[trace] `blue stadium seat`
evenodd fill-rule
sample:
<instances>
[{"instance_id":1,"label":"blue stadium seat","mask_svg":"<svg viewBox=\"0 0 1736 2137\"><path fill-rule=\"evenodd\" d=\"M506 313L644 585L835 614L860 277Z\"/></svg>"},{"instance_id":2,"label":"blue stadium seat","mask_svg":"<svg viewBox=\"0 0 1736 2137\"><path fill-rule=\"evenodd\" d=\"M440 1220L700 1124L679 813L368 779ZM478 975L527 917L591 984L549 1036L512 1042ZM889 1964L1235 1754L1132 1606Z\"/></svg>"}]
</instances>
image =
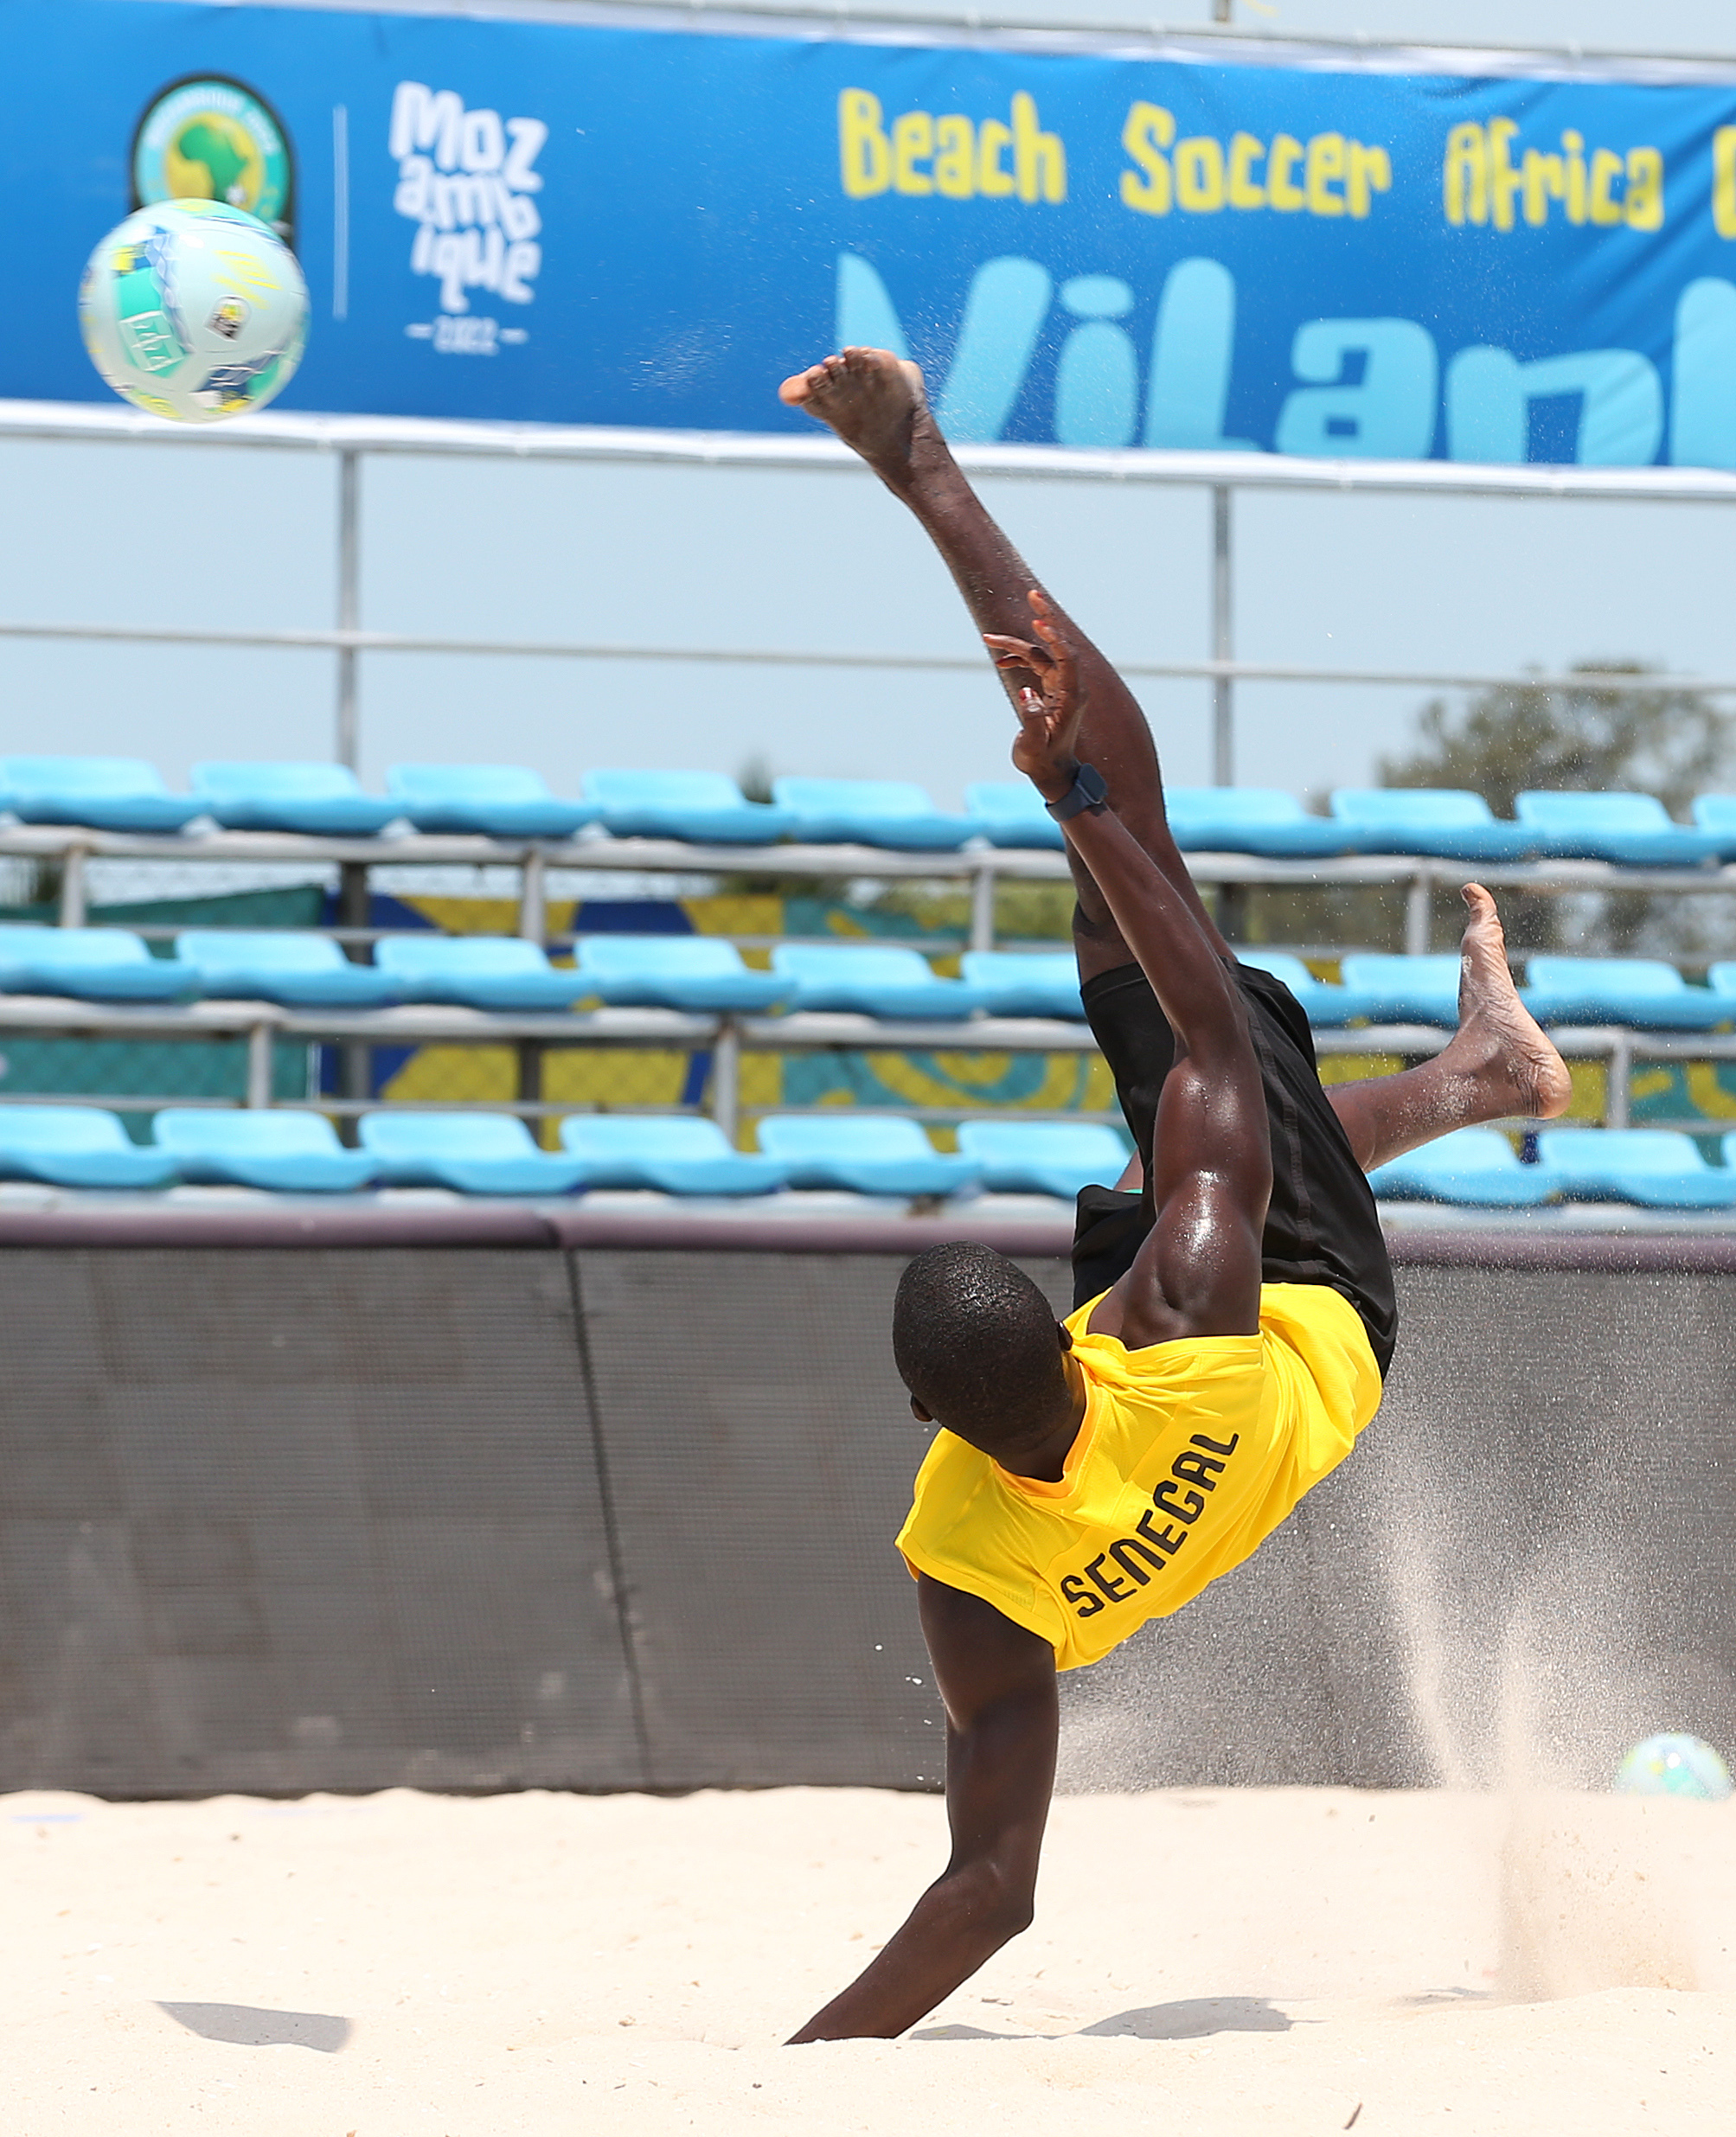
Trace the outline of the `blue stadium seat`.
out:
<instances>
[{"instance_id":1,"label":"blue stadium seat","mask_svg":"<svg viewBox=\"0 0 1736 2137\"><path fill-rule=\"evenodd\" d=\"M961 959L964 982L977 992L988 1014L997 1016L1045 1017L1084 1021L1076 957L1070 952L969 952Z\"/></svg>"},{"instance_id":2,"label":"blue stadium seat","mask_svg":"<svg viewBox=\"0 0 1736 2137\"><path fill-rule=\"evenodd\" d=\"M1522 1163L1504 1136L1491 1127L1472 1127L1454 1131L1370 1173L1370 1184L1378 1197L1422 1200L1477 1206L1510 1208L1532 1206L1547 1200L1560 1189L1556 1174L1547 1163Z\"/></svg>"},{"instance_id":3,"label":"blue stadium seat","mask_svg":"<svg viewBox=\"0 0 1736 2137\"><path fill-rule=\"evenodd\" d=\"M117 1114L99 1108L77 1105L0 1105L0 1178L28 1180L69 1187L117 1190L160 1187L175 1179L174 1161L162 1151L132 1143Z\"/></svg>"},{"instance_id":4,"label":"blue stadium seat","mask_svg":"<svg viewBox=\"0 0 1736 2137\"><path fill-rule=\"evenodd\" d=\"M396 1186L441 1186L467 1195L560 1195L572 1193L584 1183L584 1161L567 1153L550 1153L537 1147L523 1121L505 1114L384 1111L362 1116L360 1125L361 1147L376 1161L380 1179Z\"/></svg>"},{"instance_id":5,"label":"blue stadium seat","mask_svg":"<svg viewBox=\"0 0 1736 2137\"><path fill-rule=\"evenodd\" d=\"M1312 975L1303 960L1290 952L1239 947L1235 952L1240 963L1261 969L1280 981L1296 998L1312 1024L1328 1029L1372 1018L1380 1006L1375 998L1351 987L1321 981Z\"/></svg>"},{"instance_id":6,"label":"blue stadium seat","mask_svg":"<svg viewBox=\"0 0 1736 2137\"><path fill-rule=\"evenodd\" d=\"M58 928L22 924L0 925L0 989L9 993L65 995L99 1001L164 1001L192 995L200 991L197 972L177 960L152 958L141 937L128 931L112 928Z\"/></svg>"},{"instance_id":7,"label":"blue stadium seat","mask_svg":"<svg viewBox=\"0 0 1736 2137\"><path fill-rule=\"evenodd\" d=\"M1708 982L1713 992L1726 1000L1736 999L1736 962L1718 962L1708 967Z\"/></svg>"},{"instance_id":8,"label":"blue stadium seat","mask_svg":"<svg viewBox=\"0 0 1736 2137\"><path fill-rule=\"evenodd\" d=\"M352 771L339 765L320 762L224 762L197 763L193 768L192 786L199 803L226 828L287 832L311 836L343 837L374 835L404 813L400 803L379 800L362 792Z\"/></svg>"},{"instance_id":9,"label":"blue stadium seat","mask_svg":"<svg viewBox=\"0 0 1736 2137\"><path fill-rule=\"evenodd\" d=\"M1720 840L1703 830L1690 830L1674 822L1657 797L1643 793L1593 793L1531 790L1517 795L1515 805L1520 822L1541 835L1541 852L1552 856L1601 859L1620 865L1643 867L1696 865L1720 855Z\"/></svg>"},{"instance_id":10,"label":"blue stadium seat","mask_svg":"<svg viewBox=\"0 0 1736 2137\"><path fill-rule=\"evenodd\" d=\"M1695 827L1701 834L1714 838L1718 842L1719 859L1727 861L1736 858L1736 795L1703 795L1695 800L1692 811Z\"/></svg>"},{"instance_id":11,"label":"blue stadium seat","mask_svg":"<svg viewBox=\"0 0 1736 2137\"><path fill-rule=\"evenodd\" d=\"M996 848L1062 850L1067 843L1060 826L1048 816L1041 796L1028 780L1014 782L976 782L966 785L965 798L974 835L983 836Z\"/></svg>"},{"instance_id":12,"label":"blue stadium seat","mask_svg":"<svg viewBox=\"0 0 1736 2137\"><path fill-rule=\"evenodd\" d=\"M605 829L615 836L673 840L698 844L768 844L787 836L794 822L789 812L773 805L747 801L726 774L707 771L616 770L590 771L585 781L586 800L599 807Z\"/></svg>"},{"instance_id":13,"label":"blue stadium seat","mask_svg":"<svg viewBox=\"0 0 1736 2137\"><path fill-rule=\"evenodd\" d=\"M670 937L619 933L583 937L576 945L578 968L585 983L582 992L596 994L609 1004L660 1006L695 1012L758 1012L769 1010L791 998L794 984L772 973L748 969L733 944L721 938L693 935Z\"/></svg>"},{"instance_id":14,"label":"blue stadium seat","mask_svg":"<svg viewBox=\"0 0 1736 2137\"><path fill-rule=\"evenodd\" d=\"M1496 819L1483 797L1470 790L1390 788L1335 790L1330 797L1334 817L1352 828L1365 849L1479 861L1523 860L1537 852L1538 835L1525 825Z\"/></svg>"},{"instance_id":15,"label":"blue stadium seat","mask_svg":"<svg viewBox=\"0 0 1736 2137\"><path fill-rule=\"evenodd\" d=\"M1084 1186L1094 1183L1112 1187L1126 1168L1130 1146L1118 1131L1104 1123L1028 1122L979 1119L964 1122L958 1129L960 1151L982 1166L985 1187L996 1192L1036 1192L1071 1200Z\"/></svg>"},{"instance_id":16,"label":"blue stadium seat","mask_svg":"<svg viewBox=\"0 0 1736 2137\"><path fill-rule=\"evenodd\" d=\"M1369 1006L1367 1014L1375 1021L1421 1022L1456 1027L1458 1021L1457 997L1461 968L1459 954L1453 952L1416 956L1354 953L1341 959L1341 969L1345 985L1357 992Z\"/></svg>"},{"instance_id":17,"label":"blue stadium seat","mask_svg":"<svg viewBox=\"0 0 1736 2137\"><path fill-rule=\"evenodd\" d=\"M772 951L773 971L796 985L795 1009L853 1012L886 1019L962 1019L986 1004L982 991L964 981L938 978L916 949L889 945L780 944Z\"/></svg>"},{"instance_id":18,"label":"blue stadium seat","mask_svg":"<svg viewBox=\"0 0 1736 2137\"><path fill-rule=\"evenodd\" d=\"M1663 1208L1720 1208L1736 1205L1736 1170L1706 1164L1694 1139L1685 1133L1656 1129L1551 1130L1539 1132L1539 1159L1554 1173L1562 1191L1573 1199L1625 1201Z\"/></svg>"},{"instance_id":19,"label":"blue stadium seat","mask_svg":"<svg viewBox=\"0 0 1736 2137\"><path fill-rule=\"evenodd\" d=\"M592 1188L651 1189L675 1195L737 1196L768 1193L785 1186L785 1168L775 1157L735 1152L714 1121L692 1116L613 1116L573 1115L561 1122L562 1147L582 1161L584 1185Z\"/></svg>"},{"instance_id":20,"label":"blue stadium seat","mask_svg":"<svg viewBox=\"0 0 1736 2137\"><path fill-rule=\"evenodd\" d=\"M478 834L501 838L566 838L600 815L595 803L554 797L539 772L514 766L411 764L391 766L388 773L388 793L400 804L401 811L420 830L430 833Z\"/></svg>"},{"instance_id":21,"label":"blue stadium seat","mask_svg":"<svg viewBox=\"0 0 1736 2137\"><path fill-rule=\"evenodd\" d=\"M798 1187L836 1188L861 1193L909 1197L945 1196L974 1190L981 1181L982 1167L966 1155L938 1153L916 1122L905 1118L838 1112L799 1116L773 1116L760 1119L758 1132L760 1148L785 1166L789 1185Z\"/></svg>"},{"instance_id":22,"label":"blue stadium seat","mask_svg":"<svg viewBox=\"0 0 1736 2137\"><path fill-rule=\"evenodd\" d=\"M377 966L351 963L332 938L294 931L189 930L176 937L176 957L196 975L200 990L208 997L270 1001L297 1007L380 1006L399 999L388 975Z\"/></svg>"},{"instance_id":23,"label":"blue stadium seat","mask_svg":"<svg viewBox=\"0 0 1736 2137\"><path fill-rule=\"evenodd\" d=\"M1310 816L1295 796L1281 790L1249 788L1170 788L1165 790L1166 809L1173 836L1183 850L1241 852L1272 858L1307 858L1336 855L1362 850L1362 841L1345 822Z\"/></svg>"},{"instance_id":24,"label":"blue stadium seat","mask_svg":"<svg viewBox=\"0 0 1736 2137\"><path fill-rule=\"evenodd\" d=\"M588 991L584 977L575 970L552 968L545 951L531 942L510 937L447 937L417 932L382 938L376 944L376 963L402 1001L446 1003L503 1012L559 1011Z\"/></svg>"},{"instance_id":25,"label":"blue stadium seat","mask_svg":"<svg viewBox=\"0 0 1736 2137\"><path fill-rule=\"evenodd\" d=\"M300 1111L169 1109L157 1114L153 1132L157 1148L169 1155L183 1180L194 1182L238 1185L284 1193L348 1192L368 1185L378 1174L377 1160L365 1151L349 1151L340 1145L330 1122L322 1115Z\"/></svg>"},{"instance_id":26,"label":"blue stadium seat","mask_svg":"<svg viewBox=\"0 0 1736 2137\"><path fill-rule=\"evenodd\" d=\"M798 841L817 843L854 842L896 850L955 850L978 830L970 816L938 812L922 786L902 781L785 777L772 781L773 800L794 816L793 835Z\"/></svg>"},{"instance_id":27,"label":"blue stadium seat","mask_svg":"<svg viewBox=\"0 0 1736 2137\"><path fill-rule=\"evenodd\" d=\"M120 757L10 756L0 761L0 803L26 822L80 825L124 832L167 832L179 829L202 809L197 799L170 794L156 767L144 760Z\"/></svg>"},{"instance_id":28,"label":"blue stadium seat","mask_svg":"<svg viewBox=\"0 0 1736 2137\"><path fill-rule=\"evenodd\" d=\"M1736 1021L1736 1001L1717 991L1690 985L1673 965L1656 960L1536 956L1529 958L1523 1000L1541 1022L1560 1024L1614 1024L1662 1030L1704 1030Z\"/></svg>"}]
</instances>

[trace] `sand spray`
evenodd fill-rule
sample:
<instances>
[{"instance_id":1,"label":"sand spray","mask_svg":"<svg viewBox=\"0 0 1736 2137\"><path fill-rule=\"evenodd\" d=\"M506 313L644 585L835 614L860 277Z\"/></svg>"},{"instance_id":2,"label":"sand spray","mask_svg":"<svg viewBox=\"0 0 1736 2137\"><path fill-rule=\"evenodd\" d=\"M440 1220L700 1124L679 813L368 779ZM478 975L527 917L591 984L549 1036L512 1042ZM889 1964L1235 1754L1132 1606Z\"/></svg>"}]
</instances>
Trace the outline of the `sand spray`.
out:
<instances>
[{"instance_id":1,"label":"sand spray","mask_svg":"<svg viewBox=\"0 0 1736 2137\"><path fill-rule=\"evenodd\" d=\"M1497 1879L1499 1913L1498 1993L1510 2001L1538 2001L1619 1988L1687 1989L1736 1986L1727 1935L1729 1889L1736 1881L1736 1807L1615 1796L1597 1769L1611 1715L1665 1713L1662 1689L1632 1657L1618 1596L1583 1592L1588 1570L1611 1562L1611 1554L1586 1533L1553 1538L1509 1594L1496 1653L1444 1619L1433 1528L1416 1519L1421 1491L1389 1508L1395 1548L1387 1556L1393 1606L1405 1634L1408 1700L1439 1786L1490 1788L1503 1805Z\"/></svg>"}]
</instances>

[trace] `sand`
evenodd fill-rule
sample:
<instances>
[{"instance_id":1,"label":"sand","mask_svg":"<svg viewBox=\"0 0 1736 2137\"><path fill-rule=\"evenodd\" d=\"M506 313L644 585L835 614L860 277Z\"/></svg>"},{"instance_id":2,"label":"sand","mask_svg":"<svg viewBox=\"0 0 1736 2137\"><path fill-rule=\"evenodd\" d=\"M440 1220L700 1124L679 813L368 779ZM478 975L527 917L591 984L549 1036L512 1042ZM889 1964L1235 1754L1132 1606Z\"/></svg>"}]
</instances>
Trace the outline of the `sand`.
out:
<instances>
[{"instance_id":1,"label":"sand","mask_svg":"<svg viewBox=\"0 0 1736 2137\"><path fill-rule=\"evenodd\" d=\"M889 2137L1066 2137L1095 2132L1402 2133L1736 2132L1736 1807L1590 1797L1263 1789L1066 1798L1056 1804L1036 1925L906 2040L785 2050L777 2044L864 1961L943 1859L943 1811L935 1799L861 1791L791 1790L683 1798L417 1795L119 1806L47 1794L4 1798L5 1937L0 2032L7 2137L235 2131L266 2137L473 2137L871 2131Z\"/></svg>"}]
</instances>

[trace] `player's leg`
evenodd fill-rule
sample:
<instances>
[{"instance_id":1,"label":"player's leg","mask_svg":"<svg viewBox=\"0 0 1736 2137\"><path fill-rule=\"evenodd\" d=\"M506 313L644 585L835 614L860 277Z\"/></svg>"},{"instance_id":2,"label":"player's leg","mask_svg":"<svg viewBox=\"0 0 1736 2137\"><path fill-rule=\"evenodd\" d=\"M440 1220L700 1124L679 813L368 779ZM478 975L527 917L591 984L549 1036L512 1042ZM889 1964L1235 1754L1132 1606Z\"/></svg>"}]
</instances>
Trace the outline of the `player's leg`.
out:
<instances>
[{"instance_id":1,"label":"player's leg","mask_svg":"<svg viewBox=\"0 0 1736 2137\"><path fill-rule=\"evenodd\" d=\"M980 632L1028 639L1032 630L1028 596L1040 583L972 490L928 411L919 368L881 350L850 349L784 381L780 397L824 422L860 455L919 519L951 571ZM1100 653L1068 619L1060 617L1077 651L1087 701L1079 745L1083 758L1104 774L1115 812L1168 877L1214 947L1224 948L1167 827L1158 761L1149 725L1131 691ZM1080 905L1074 933L1083 978L1132 962L1132 957L1089 872L1068 847ZM1020 688L1037 681L1030 674L1003 670L1003 680L1016 711Z\"/></svg>"},{"instance_id":2,"label":"player's leg","mask_svg":"<svg viewBox=\"0 0 1736 2137\"><path fill-rule=\"evenodd\" d=\"M1508 965L1502 927L1494 899L1483 886L1471 883L1463 893L1470 912L1462 944L1460 1025L1441 1054L1406 1072L1329 1086L1324 1093L1365 1173L1457 1128L1512 1118L1547 1120L1564 1113L1571 1097L1571 1080L1562 1057L1520 1000ZM1149 1128L1171 1053L1167 1032L1156 1027L1133 972L1099 976L1086 989L1086 1007L1142 1152L1149 1148ZM1122 1186L1138 1186L1137 1172Z\"/></svg>"},{"instance_id":3,"label":"player's leg","mask_svg":"<svg viewBox=\"0 0 1736 2137\"><path fill-rule=\"evenodd\" d=\"M1323 1088L1306 1017L1286 988L1255 966L1237 968L1268 1099L1274 1178L1262 1248L1266 1282L1328 1282L1358 1306L1384 1370L1397 1323L1394 1290L1379 1217L1365 1174L1378 1164L1456 1128L1515 1116L1548 1119L1566 1110L1571 1084L1559 1053L1520 1003L1508 969L1499 918L1487 891L1468 886L1461 1029L1439 1058L1401 1074ZM1116 1079L1118 1095L1141 1158L1149 1162L1161 1092L1173 1058L1173 1035L1139 969L1124 968L1088 982L1083 993L1093 1032ZM1131 1264L1151 1223L1150 1199L1105 1187L1082 1192L1073 1250L1076 1305L1107 1289Z\"/></svg>"},{"instance_id":4,"label":"player's leg","mask_svg":"<svg viewBox=\"0 0 1736 2137\"><path fill-rule=\"evenodd\" d=\"M1483 886L1471 883L1463 892L1470 913L1463 939L1459 1029L1442 1053L1411 1071L1331 1087L1328 1097L1365 1172L1456 1129L1515 1116L1546 1120L1564 1113L1571 1096L1570 1076L1560 1054L1521 1001L1508 965L1503 931L1493 897Z\"/></svg>"}]
</instances>

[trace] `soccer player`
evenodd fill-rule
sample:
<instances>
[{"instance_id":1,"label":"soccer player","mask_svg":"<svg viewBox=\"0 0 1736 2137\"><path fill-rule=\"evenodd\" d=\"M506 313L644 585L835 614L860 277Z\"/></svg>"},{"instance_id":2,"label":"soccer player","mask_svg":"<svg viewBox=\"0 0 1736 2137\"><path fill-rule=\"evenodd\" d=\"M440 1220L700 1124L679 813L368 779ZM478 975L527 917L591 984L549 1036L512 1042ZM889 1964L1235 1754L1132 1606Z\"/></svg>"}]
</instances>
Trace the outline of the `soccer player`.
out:
<instances>
[{"instance_id":1,"label":"soccer player","mask_svg":"<svg viewBox=\"0 0 1736 2137\"><path fill-rule=\"evenodd\" d=\"M942 1245L911 1263L895 1298L893 1347L917 1418L939 1424L898 1544L918 1582L919 1615L946 1712L950 1862L872 1964L794 2038L894 2037L926 2014L1028 1923L1058 1744L1057 1671L1095 1661L1151 1617L1169 1615L1246 1557L1347 1454L1378 1406L1395 1334L1394 1287L1366 1171L1457 1127L1518 1115L1549 1118L1566 1109L1570 1083L1559 1053L1518 1001L1492 897L1468 885L1458 1032L1438 1059L1394 1076L1322 1088L1305 1016L1281 982L1238 961L1213 924L1169 831L1151 733L1129 689L1045 594L969 487L928 412L918 368L883 351L852 348L784 382L781 397L828 423L915 513L948 564L995 660L1021 723L1013 756L1062 825L1077 891L1074 935L1085 1003L1137 1149L1124 1187L1082 1193L1073 1254L1076 1311L1058 1325L1041 1292L1013 1263L979 1244Z\"/></svg>"}]
</instances>

